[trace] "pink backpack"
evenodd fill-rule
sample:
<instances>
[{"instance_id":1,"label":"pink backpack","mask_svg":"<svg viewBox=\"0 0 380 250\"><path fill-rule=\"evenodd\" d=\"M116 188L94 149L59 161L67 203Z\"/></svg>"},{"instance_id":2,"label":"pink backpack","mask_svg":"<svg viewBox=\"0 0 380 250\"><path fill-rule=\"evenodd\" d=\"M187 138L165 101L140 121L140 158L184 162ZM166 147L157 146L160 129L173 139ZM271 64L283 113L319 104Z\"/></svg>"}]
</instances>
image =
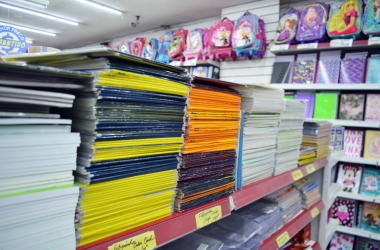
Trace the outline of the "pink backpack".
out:
<instances>
[{"instance_id":1,"label":"pink backpack","mask_svg":"<svg viewBox=\"0 0 380 250\"><path fill-rule=\"evenodd\" d=\"M172 60L177 59L182 59L183 55L184 50L185 52L186 46L186 39L188 34L188 30L182 29L184 28L180 28L173 34L172 38L172 42L168 49L168 53L170 57Z\"/></svg>"},{"instance_id":2,"label":"pink backpack","mask_svg":"<svg viewBox=\"0 0 380 250\"><path fill-rule=\"evenodd\" d=\"M204 49L202 50L202 54L203 60L208 60L206 59L210 58L210 51L212 48L212 44L211 39L213 30L213 26L211 26L209 30L205 29L204 42Z\"/></svg>"},{"instance_id":3,"label":"pink backpack","mask_svg":"<svg viewBox=\"0 0 380 250\"><path fill-rule=\"evenodd\" d=\"M229 19L225 17L218 23L214 26L212 34L212 45L216 48L223 48L230 47L232 46L231 41L233 31L234 27L234 22Z\"/></svg>"},{"instance_id":4,"label":"pink backpack","mask_svg":"<svg viewBox=\"0 0 380 250\"><path fill-rule=\"evenodd\" d=\"M146 38L137 38L131 43L130 50L130 54L132 55L141 57L142 55L145 44L145 42Z\"/></svg>"}]
</instances>

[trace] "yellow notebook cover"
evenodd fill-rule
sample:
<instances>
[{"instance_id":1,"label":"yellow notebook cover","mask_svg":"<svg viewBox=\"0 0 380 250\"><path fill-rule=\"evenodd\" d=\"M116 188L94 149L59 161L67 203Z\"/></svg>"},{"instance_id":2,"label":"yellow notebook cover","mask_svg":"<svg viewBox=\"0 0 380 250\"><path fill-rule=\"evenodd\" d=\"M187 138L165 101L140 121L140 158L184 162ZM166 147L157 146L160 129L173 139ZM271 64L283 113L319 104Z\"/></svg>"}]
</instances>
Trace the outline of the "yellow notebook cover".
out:
<instances>
[{"instance_id":1,"label":"yellow notebook cover","mask_svg":"<svg viewBox=\"0 0 380 250\"><path fill-rule=\"evenodd\" d=\"M373 159L380 159L380 131L371 130L367 130L365 133L365 141L364 154L364 158Z\"/></svg>"}]
</instances>

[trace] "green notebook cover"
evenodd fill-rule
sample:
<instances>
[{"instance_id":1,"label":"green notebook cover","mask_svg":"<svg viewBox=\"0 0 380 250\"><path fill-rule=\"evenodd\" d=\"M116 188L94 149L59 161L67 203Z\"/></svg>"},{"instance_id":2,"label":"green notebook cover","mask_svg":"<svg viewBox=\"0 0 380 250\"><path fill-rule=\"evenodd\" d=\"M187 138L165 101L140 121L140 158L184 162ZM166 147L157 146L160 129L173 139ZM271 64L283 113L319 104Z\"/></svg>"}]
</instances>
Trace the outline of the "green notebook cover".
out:
<instances>
[{"instance_id":1,"label":"green notebook cover","mask_svg":"<svg viewBox=\"0 0 380 250\"><path fill-rule=\"evenodd\" d=\"M294 95L285 95L284 98L287 99L294 99Z\"/></svg>"},{"instance_id":2,"label":"green notebook cover","mask_svg":"<svg viewBox=\"0 0 380 250\"><path fill-rule=\"evenodd\" d=\"M316 95L316 99L314 109L314 113L313 118L316 119L336 119L337 108L338 102L338 94L336 93L317 93Z\"/></svg>"}]
</instances>

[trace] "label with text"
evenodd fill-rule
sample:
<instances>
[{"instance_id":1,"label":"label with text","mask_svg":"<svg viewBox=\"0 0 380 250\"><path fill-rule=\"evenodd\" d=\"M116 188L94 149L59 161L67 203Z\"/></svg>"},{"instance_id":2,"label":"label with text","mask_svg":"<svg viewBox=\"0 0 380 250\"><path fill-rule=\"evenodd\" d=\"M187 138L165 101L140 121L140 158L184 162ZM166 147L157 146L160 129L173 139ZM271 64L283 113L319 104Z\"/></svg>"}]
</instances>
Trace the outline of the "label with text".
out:
<instances>
[{"instance_id":1,"label":"label with text","mask_svg":"<svg viewBox=\"0 0 380 250\"><path fill-rule=\"evenodd\" d=\"M290 239L289 235L287 231L283 232L280 236L279 235L276 239L277 244L279 248L286 244Z\"/></svg>"},{"instance_id":2,"label":"label with text","mask_svg":"<svg viewBox=\"0 0 380 250\"><path fill-rule=\"evenodd\" d=\"M205 226L222 218L222 209L220 205L219 205L217 206L216 206L198 213L198 214L195 215L197 228L201 228Z\"/></svg>"},{"instance_id":3,"label":"label with text","mask_svg":"<svg viewBox=\"0 0 380 250\"><path fill-rule=\"evenodd\" d=\"M156 247L156 240L154 231L149 231L144 233L127 239L114 244L108 247L108 250L150 250Z\"/></svg>"},{"instance_id":4,"label":"label with text","mask_svg":"<svg viewBox=\"0 0 380 250\"><path fill-rule=\"evenodd\" d=\"M353 43L353 39L337 39L335 40L331 40L330 45L332 47L352 47Z\"/></svg>"},{"instance_id":5,"label":"label with text","mask_svg":"<svg viewBox=\"0 0 380 250\"><path fill-rule=\"evenodd\" d=\"M197 59L195 58L193 59L188 60L183 63L184 66L196 66L197 62Z\"/></svg>"},{"instance_id":6,"label":"label with text","mask_svg":"<svg viewBox=\"0 0 380 250\"><path fill-rule=\"evenodd\" d=\"M301 44L297 45L297 49L307 49L318 48L318 43L304 43L306 44Z\"/></svg>"},{"instance_id":7,"label":"label with text","mask_svg":"<svg viewBox=\"0 0 380 250\"><path fill-rule=\"evenodd\" d=\"M311 165L306 166L307 173L310 174L314 172L316 171L314 170L316 170L314 165L313 164L309 164Z\"/></svg>"},{"instance_id":8,"label":"label with text","mask_svg":"<svg viewBox=\"0 0 380 250\"><path fill-rule=\"evenodd\" d=\"M380 44L380 37L372 37L368 39L368 45L373 45Z\"/></svg>"},{"instance_id":9,"label":"label with text","mask_svg":"<svg viewBox=\"0 0 380 250\"><path fill-rule=\"evenodd\" d=\"M316 207L314 208L310 211L312 218L316 218L314 217L318 216L319 212L320 213L318 208Z\"/></svg>"},{"instance_id":10,"label":"label with text","mask_svg":"<svg viewBox=\"0 0 380 250\"><path fill-rule=\"evenodd\" d=\"M173 61L169 63L170 65L179 67L180 65L181 67L181 61Z\"/></svg>"},{"instance_id":11,"label":"label with text","mask_svg":"<svg viewBox=\"0 0 380 250\"><path fill-rule=\"evenodd\" d=\"M294 181L296 181L304 177L303 176L302 170L297 170L293 172L292 171L292 176Z\"/></svg>"},{"instance_id":12,"label":"label with text","mask_svg":"<svg viewBox=\"0 0 380 250\"><path fill-rule=\"evenodd\" d=\"M289 48L289 44L283 44L281 45L274 45L269 49L272 51L288 50Z\"/></svg>"}]
</instances>

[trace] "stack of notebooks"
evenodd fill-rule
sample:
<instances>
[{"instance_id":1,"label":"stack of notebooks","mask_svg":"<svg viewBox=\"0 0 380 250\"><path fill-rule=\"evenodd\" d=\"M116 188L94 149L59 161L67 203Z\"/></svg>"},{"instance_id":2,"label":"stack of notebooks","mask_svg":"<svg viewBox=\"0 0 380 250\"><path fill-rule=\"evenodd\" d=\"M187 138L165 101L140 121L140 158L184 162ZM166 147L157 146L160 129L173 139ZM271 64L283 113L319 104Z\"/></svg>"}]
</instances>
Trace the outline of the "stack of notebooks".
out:
<instances>
[{"instance_id":1,"label":"stack of notebooks","mask_svg":"<svg viewBox=\"0 0 380 250\"><path fill-rule=\"evenodd\" d=\"M0 245L2 249L18 248L39 249L75 249L76 241L74 220L76 207L78 201L79 189L74 183L73 171L76 167L77 149L80 144L80 133L71 133L71 120L61 118L60 109L53 108L72 108L75 96L64 93L69 89L76 89L81 87L93 77L89 74L72 72L44 67L22 66L0 63L0 209Z\"/></svg>"},{"instance_id":2,"label":"stack of notebooks","mask_svg":"<svg viewBox=\"0 0 380 250\"><path fill-rule=\"evenodd\" d=\"M311 181L310 177L306 177L294 183L293 184L301 194L302 201L302 205L305 210L310 208L313 205L319 200L321 199L321 197L318 185Z\"/></svg>"},{"instance_id":3,"label":"stack of notebooks","mask_svg":"<svg viewBox=\"0 0 380 250\"><path fill-rule=\"evenodd\" d=\"M272 175L275 167L276 143L280 118L280 114L285 110L284 93L283 89L277 89L255 85L244 88L236 88L242 95L242 108L244 112L244 120L243 137L240 143L242 151L242 186L264 179Z\"/></svg>"},{"instance_id":4,"label":"stack of notebooks","mask_svg":"<svg viewBox=\"0 0 380 250\"><path fill-rule=\"evenodd\" d=\"M279 127L279 132L277 138L277 148L276 161L275 174L279 174L297 167L300 153L299 151L302 140L302 136L303 122L305 111L306 106L305 101L286 99L285 98L286 106L285 112L281 114L281 119Z\"/></svg>"},{"instance_id":5,"label":"stack of notebooks","mask_svg":"<svg viewBox=\"0 0 380 250\"><path fill-rule=\"evenodd\" d=\"M300 193L294 186L290 185L287 186L265 197L264 199L271 201L277 205L281 208L282 218L284 224L288 223L290 221L302 212L302 206L301 201L302 201Z\"/></svg>"},{"instance_id":6,"label":"stack of notebooks","mask_svg":"<svg viewBox=\"0 0 380 250\"><path fill-rule=\"evenodd\" d=\"M103 48L91 48L80 50L73 50L44 55L19 55L10 57L6 60L22 60L29 63L59 66L69 69L90 70L95 77L82 90L75 92L76 96L73 109L64 114L73 120L73 130L81 133L81 144L78 151L77 168L75 174L76 180L80 185L80 199L77 207L76 222L78 245L82 246L116 234L168 216L172 213L172 205L177 177L178 154L182 148L183 121L185 105L191 79L182 69L137 57L122 54Z\"/></svg>"},{"instance_id":7,"label":"stack of notebooks","mask_svg":"<svg viewBox=\"0 0 380 250\"><path fill-rule=\"evenodd\" d=\"M316 160L327 157L329 153L329 147L332 124L329 122L323 121L313 122L309 121L304 123L303 132L302 147L311 147L315 148L316 156ZM302 165L304 164L299 164Z\"/></svg>"},{"instance_id":8,"label":"stack of notebooks","mask_svg":"<svg viewBox=\"0 0 380 250\"><path fill-rule=\"evenodd\" d=\"M315 147L307 146L301 146L300 151L300 153L298 163L300 165L304 165L308 163L310 163L316 161L316 154Z\"/></svg>"},{"instance_id":9,"label":"stack of notebooks","mask_svg":"<svg viewBox=\"0 0 380 250\"><path fill-rule=\"evenodd\" d=\"M187 107L184 144L180 158L180 164L176 199L174 204L175 210L182 212L226 196L232 193L235 185L234 175L237 157L236 152L237 143L240 126L240 106L241 98L239 93L227 86L223 86L221 81L215 80L207 80L202 78L196 77L192 84L189 94L189 98Z\"/></svg>"}]
</instances>

